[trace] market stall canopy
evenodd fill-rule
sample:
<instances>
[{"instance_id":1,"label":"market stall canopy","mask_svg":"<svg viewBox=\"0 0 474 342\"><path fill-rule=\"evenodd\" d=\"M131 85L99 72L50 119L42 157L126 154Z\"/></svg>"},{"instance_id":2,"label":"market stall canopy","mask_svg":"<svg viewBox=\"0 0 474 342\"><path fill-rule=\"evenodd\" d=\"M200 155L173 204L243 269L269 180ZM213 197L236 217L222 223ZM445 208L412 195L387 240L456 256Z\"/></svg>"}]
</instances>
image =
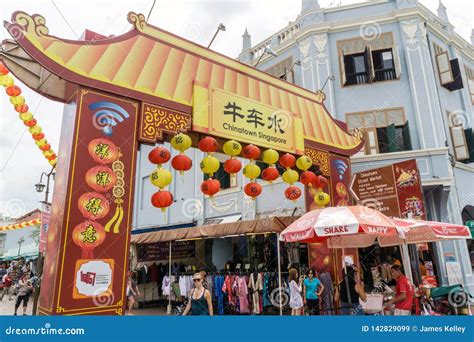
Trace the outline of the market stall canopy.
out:
<instances>
[{"instance_id":1,"label":"market stall canopy","mask_svg":"<svg viewBox=\"0 0 474 342\"><path fill-rule=\"evenodd\" d=\"M37 209L36 209L18 218L12 223L8 225L2 226L0 226L0 231L5 231L18 229L25 228L30 226L39 225L41 222L41 212Z\"/></svg>"},{"instance_id":2,"label":"market stall canopy","mask_svg":"<svg viewBox=\"0 0 474 342\"><path fill-rule=\"evenodd\" d=\"M286 242L318 242L327 241L329 247L335 248L366 247L372 245L376 238L383 236L398 236L397 228L391 220L383 214L374 209L362 206L350 206L346 207L332 207L315 210L307 213L293 223L281 233L281 239Z\"/></svg>"},{"instance_id":3,"label":"market stall canopy","mask_svg":"<svg viewBox=\"0 0 474 342\"><path fill-rule=\"evenodd\" d=\"M139 234L133 234L131 238L131 243L151 243L192 239L217 238L221 237L270 233L280 233L288 226L298 218L297 216L291 216L275 217L277 216L255 220L231 222L227 223L205 225L193 227L156 231Z\"/></svg>"},{"instance_id":4,"label":"market stall canopy","mask_svg":"<svg viewBox=\"0 0 474 342\"><path fill-rule=\"evenodd\" d=\"M22 81L46 96L67 103L71 95L67 88L74 88L78 85L88 86L187 113L193 113L196 88L208 90L214 89L234 94L292 114L301 121L305 138L311 145L347 155L353 154L360 150L363 142L359 136L349 134L343 125L334 120L323 104L325 96L322 92L315 93L270 75L257 69L148 24L142 14L129 13L128 20L135 26L132 30L120 36L78 41L63 39L50 35L44 19L40 14L31 16L23 12L15 12L12 16L12 22L3 24L16 41L6 41L2 44L9 47L0 52L4 64ZM42 81L43 68L49 77ZM52 80L59 84L56 88L53 84L44 85ZM40 68L30 65L36 61ZM34 76L29 70L35 70Z\"/></svg>"},{"instance_id":5,"label":"market stall canopy","mask_svg":"<svg viewBox=\"0 0 474 342\"><path fill-rule=\"evenodd\" d=\"M472 237L469 228L465 226L441 222L419 220L403 219L394 218L393 221L398 226L399 236L385 236L378 240L381 246L387 246L398 245L406 243L409 244L431 242L446 240L463 239L471 239Z\"/></svg>"}]
</instances>

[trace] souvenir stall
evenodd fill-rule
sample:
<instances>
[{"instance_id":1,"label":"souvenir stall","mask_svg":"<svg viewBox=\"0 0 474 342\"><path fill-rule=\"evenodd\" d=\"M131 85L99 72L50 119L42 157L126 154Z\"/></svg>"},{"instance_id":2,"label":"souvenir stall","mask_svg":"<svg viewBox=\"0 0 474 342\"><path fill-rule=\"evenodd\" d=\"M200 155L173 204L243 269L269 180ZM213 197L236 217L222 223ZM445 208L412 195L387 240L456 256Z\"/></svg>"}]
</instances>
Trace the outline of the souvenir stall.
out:
<instances>
[{"instance_id":1,"label":"souvenir stall","mask_svg":"<svg viewBox=\"0 0 474 342\"><path fill-rule=\"evenodd\" d=\"M279 309L277 313L283 310L283 305L279 307L280 290L286 286L279 281L284 281L286 272L279 261L283 259L280 243L278 243L278 234L299 217L285 216L220 224L212 224L189 228L157 231L132 235L132 245L139 249L141 245L163 243L168 244L167 274L163 278L161 287L163 295L168 302L168 314L172 313L170 308L178 306L185 300L186 295L192 288L192 273L201 270L205 270L206 274L205 282L211 293L215 306L215 313L219 315L230 314L254 314L275 313L274 308ZM215 269L206 265L195 266L182 264L182 270L170 265L178 265L175 261L179 255L173 255L173 246L189 242L203 245L207 239L246 239L247 248L251 246L249 241L259 238L264 240L264 248L261 255L252 255L252 260L245 261L239 260L228 260L222 269ZM204 260L206 256L202 255L200 260Z\"/></svg>"}]
</instances>

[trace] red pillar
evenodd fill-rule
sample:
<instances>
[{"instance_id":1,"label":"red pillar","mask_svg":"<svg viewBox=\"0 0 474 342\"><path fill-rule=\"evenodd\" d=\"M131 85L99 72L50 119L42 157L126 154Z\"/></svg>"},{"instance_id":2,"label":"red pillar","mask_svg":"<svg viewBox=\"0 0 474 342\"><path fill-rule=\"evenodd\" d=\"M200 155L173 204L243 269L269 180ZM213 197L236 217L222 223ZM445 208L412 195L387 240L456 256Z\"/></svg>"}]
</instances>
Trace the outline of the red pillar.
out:
<instances>
[{"instance_id":1,"label":"red pillar","mask_svg":"<svg viewBox=\"0 0 474 342\"><path fill-rule=\"evenodd\" d=\"M39 312L44 315L95 314L123 314L126 301L125 295L131 223L133 211L133 195L135 176L137 142L138 102L132 100L93 90L80 88L77 92L76 102L65 106L52 208L40 297Z\"/></svg>"}]
</instances>

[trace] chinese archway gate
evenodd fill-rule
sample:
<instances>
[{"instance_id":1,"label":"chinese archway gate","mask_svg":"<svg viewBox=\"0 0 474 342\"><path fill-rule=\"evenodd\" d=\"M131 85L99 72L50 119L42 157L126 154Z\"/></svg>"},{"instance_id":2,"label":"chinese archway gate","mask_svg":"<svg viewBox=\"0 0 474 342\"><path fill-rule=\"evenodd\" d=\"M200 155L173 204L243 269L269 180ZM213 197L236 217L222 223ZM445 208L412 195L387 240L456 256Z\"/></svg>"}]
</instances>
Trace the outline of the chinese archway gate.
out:
<instances>
[{"instance_id":1,"label":"chinese archway gate","mask_svg":"<svg viewBox=\"0 0 474 342\"><path fill-rule=\"evenodd\" d=\"M330 181L327 187L332 199L332 205L345 204L348 195L344 191L350 180L350 156L358 151L363 143L360 137L349 134L343 124L333 119L324 106L325 95L321 92L314 93L260 71L148 24L141 14L130 13L127 18L134 28L123 35L110 38L87 34L82 41L65 40L50 35L43 17L15 11L11 23L4 24L14 40L4 40L0 58L7 68L24 83L44 96L65 103L56 178L40 299L39 313L46 315L124 314L128 251L133 210L137 150L140 143L154 144L168 139L178 132L188 132L195 146L199 136L210 135L220 139L227 138L298 155L306 154ZM272 114L274 124L285 122L283 127L261 122L256 113ZM237 109L252 115L245 122ZM233 109L232 114L222 112L224 107ZM273 115L283 115L277 119Z\"/></svg>"}]
</instances>

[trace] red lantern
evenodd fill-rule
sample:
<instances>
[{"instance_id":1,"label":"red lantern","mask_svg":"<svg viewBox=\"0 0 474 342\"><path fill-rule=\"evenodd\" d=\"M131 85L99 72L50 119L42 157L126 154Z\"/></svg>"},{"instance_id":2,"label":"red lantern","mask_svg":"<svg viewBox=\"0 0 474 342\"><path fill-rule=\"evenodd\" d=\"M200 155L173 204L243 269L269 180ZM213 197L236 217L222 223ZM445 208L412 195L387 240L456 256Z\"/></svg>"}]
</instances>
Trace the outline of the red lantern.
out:
<instances>
[{"instance_id":1,"label":"red lantern","mask_svg":"<svg viewBox=\"0 0 474 342\"><path fill-rule=\"evenodd\" d=\"M218 147L218 145L217 141L213 137L207 136L199 141L198 145L199 149L203 152L211 153L217 151Z\"/></svg>"},{"instance_id":2,"label":"red lantern","mask_svg":"<svg viewBox=\"0 0 474 342\"><path fill-rule=\"evenodd\" d=\"M105 165L106 164L111 163L118 159L119 155L119 151L115 144L111 141L105 138L98 138L90 141L88 145L88 151L91 156L95 162Z\"/></svg>"},{"instance_id":3,"label":"red lantern","mask_svg":"<svg viewBox=\"0 0 474 342\"><path fill-rule=\"evenodd\" d=\"M86 219L94 220L104 218L108 214L110 207L108 200L102 194L95 192L90 192L84 194L79 197L78 204L79 209L83 215Z\"/></svg>"},{"instance_id":4,"label":"red lantern","mask_svg":"<svg viewBox=\"0 0 474 342\"><path fill-rule=\"evenodd\" d=\"M289 186L285 191L285 197L289 200L295 201L296 200L301 196L301 190L296 186Z\"/></svg>"},{"instance_id":5,"label":"red lantern","mask_svg":"<svg viewBox=\"0 0 474 342\"><path fill-rule=\"evenodd\" d=\"M19 113L24 113L28 111L29 109L28 105L24 104L20 105L15 105L14 107L15 111L17 111Z\"/></svg>"},{"instance_id":6,"label":"red lantern","mask_svg":"<svg viewBox=\"0 0 474 342\"><path fill-rule=\"evenodd\" d=\"M294 167L296 162L296 158L292 155L288 153L286 153L282 155L279 160L280 165L285 168L290 168Z\"/></svg>"},{"instance_id":7,"label":"red lantern","mask_svg":"<svg viewBox=\"0 0 474 342\"><path fill-rule=\"evenodd\" d=\"M7 95L13 97L13 96L17 96L21 94L22 93L21 88L15 85L13 85L8 87L7 86L6 91Z\"/></svg>"},{"instance_id":8,"label":"red lantern","mask_svg":"<svg viewBox=\"0 0 474 342\"><path fill-rule=\"evenodd\" d=\"M168 191L164 190L161 190L152 195L151 201L152 205L158 208L161 208L162 211L165 211L167 207L169 207L173 202L174 201L172 193Z\"/></svg>"},{"instance_id":9,"label":"red lantern","mask_svg":"<svg viewBox=\"0 0 474 342\"><path fill-rule=\"evenodd\" d=\"M75 227L72 233L72 238L75 244L82 249L81 259L94 259L93 252L94 248L102 244L105 239L106 235L105 230L103 226L97 222L87 220L80 224Z\"/></svg>"},{"instance_id":10,"label":"red lantern","mask_svg":"<svg viewBox=\"0 0 474 342\"><path fill-rule=\"evenodd\" d=\"M315 186L317 182L317 177L315 173L311 171L306 171L300 174L300 182L305 185L311 187Z\"/></svg>"},{"instance_id":11,"label":"red lantern","mask_svg":"<svg viewBox=\"0 0 474 342\"><path fill-rule=\"evenodd\" d=\"M40 133L36 134L33 134L32 136L34 140L40 140L44 138L45 137L44 133Z\"/></svg>"},{"instance_id":12,"label":"red lantern","mask_svg":"<svg viewBox=\"0 0 474 342\"><path fill-rule=\"evenodd\" d=\"M186 171L190 170L192 166L192 162L191 158L190 158L184 154L179 154L172 159L171 164L173 168L179 171L180 171L181 176L185 170Z\"/></svg>"},{"instance_id":13,"label":"red lantern","mask_svg":"<svg viewBox=\"0 0 474 342\"><path fill-rule=\"evenodd\" d=\"M153 164L163 164L169 161L171 156L170 152L167 148L163 147L156 147L149 153L148 157L149 161Z\"/></svg>"},{"instance_id":14,"label":"red lantern","mask_svg":"<svg viewBox=\"0 0 474 342\"><path fill-rule=\"evenodd\" d=\"M260 184L256 182L251 182L247 184L246 184L244 188L244 190L245 194L253 199L261 194L262 190L262 188Z\"/></svg>"},{"instance_id":15,"label":"red lantern","mask_svg":"<svg viewBox=\"0 0 474 342\"><path fill-rule=\"evenodd\" d=\"M32 127L36 125L37 124L37 120L36 119L32 119L28 121L24 121L24 124L29 127Z\"/></svg>"},{"instance_id":16,"label":"red lantern","mask_svg":"<svg viewBox=\"0 0 474 342\"><path fill-rule=\"evenodd\" d=\"M235 174L237 173L241 170L242 166L241 162L237 159L232 158L227 160L226 160L224 164L224 171L230 174Z\"/></svg>"},{"instance_id":17,"label":"red lantern","mask_svg":"<svg viewBox=\"0 0 474 342\"><path fill-rule=\"evenodd\" d=\"M248 159L257 159L259 158L261 153L260 149L256 146L252 144L250 144L245 147L242 152L243 157L247 158Z\"/></svg>"},{"instance_id":18,"label":"red lantern","mask_svg":"<svg viewBox=\"0 0 474 342\"><path fill-rule=\"evenodd\" d=\"M43 151L47 151L50 150L51 147L49 143L46 143L46 144L39 147L39 149Z\"/></svg>"},{"instance_id":19,"label":"red lantern","mask_svg":"<svg viewBox=\"0 0 474 342\"><path fill-rule=\"evenodd\" d=\"M319 175L318 177L317 175L317 180L315 185L314 186L319 189L323 189L328 183L327 179L323 176Z\"/></svg>"},{"instance_id":20,"label":"red lantern","mask_svg":"<svg viewBox=\"0 0 474 342\"><path fill-rule=\"evenodd\" d=\"M204 194L209 196L210 198L220 190L220 182L216 179L211 178L206 180L201 183L201 190Z\"/></svg>"},{"instance_id":21,"label":"red lantern","mask_svg":"<svg viewBox=\"0 0 474 342\"><path fill-rule=\"evenodd\" d=\"M110 190L116 183L117 179L116 175L110 167L104 166L97 166L90 169L86 172L85 178L87 185L96 191L101 192L106 192Z\"/></svg>"},{"instance_id":22,"label":"red lantern","mask_svg":"<svg viewBox=\"0 0 474 342\"><path fill-rule=\"evenodd\" d=\"M52 160L57 158L57 155L53 153L51 156L47 156L46 159L48 160Z\"/></svg>"},{"instance_id":23,"label":"red lantern","mask_svg":"<svg viewBox=\"0 0 474 342\"><path fill-rule=\"evenodd\" d=\"M4 64L0 62L0 75L7 75L9 72L9 70L3 65Z\"/></svg>"},{"instance_id":24,"label":"red lantern","mask_svg":"<svg viewBox=\"0 0 474 342\"><path fill-rule=\"evenodd\" d=\"M262 178L263 180L271 182L275 180L279 177L279 173L276 167L266 167L262 172Z\"/></svg>"}]
</instances>

